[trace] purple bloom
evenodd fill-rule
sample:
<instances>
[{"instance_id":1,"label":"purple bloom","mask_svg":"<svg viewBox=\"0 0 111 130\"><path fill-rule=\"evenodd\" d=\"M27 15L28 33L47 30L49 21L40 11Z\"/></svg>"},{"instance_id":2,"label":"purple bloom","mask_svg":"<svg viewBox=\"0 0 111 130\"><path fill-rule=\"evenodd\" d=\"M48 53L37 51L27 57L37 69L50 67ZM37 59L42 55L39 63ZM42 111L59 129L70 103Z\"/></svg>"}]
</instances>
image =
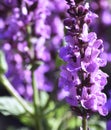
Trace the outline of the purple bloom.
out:
<instances>
[{"instance_id":1,"label":"purple bloom","mask_svg":"<svg viewBox=\"0 0 111 130\"><path fill-rule=\"evenodd\" d=\"M111 120L107 121L107 130L110 130L111 128Z\"/></svg>"},{"instance_id":2,"label":"purple bloom","mask_svg":"<svg viewBox=\"0 0 111 130\"><path fill-rule=\"evenodd\" d=\"M104 11L102 15L102 22L107 25L111 25L111 15L108 11Z\"/></svg>"},{"instance_id":3,"label":"purple bloom","mask_svg":"<svg viewBox=\"0 0 111 130\"><path fill-rule=\"evenodd\" d=\"M53 83L45 76L46 72L47 74L51 68L50 69L48 65L46 66L47 65L42 65L40 66L39 66L37 70L35 72L35 76L37 80L37 84L39 89L42 90L50 92L53 90Z\"/></svg>"},{"instance_id":4,"label":"purple bloom","mask_svg":"<svg viewBox=\"0 0 111 130\"><path fill-rule=\"evenodd\" d=\"M111 42L109 37L110 35L110 29L109 31L111 24L111 18L110 7L108 1L104 0L99 0L97 1L95 0L91 2L91 7L93 11L94 9L94 13L95 12L100 16L98 20L93 23L91 23L92 29L92 30L96 31L97 35L103 39L104 43L106 58L110 63L110 56L109 58L110 52L110 42Z\"/></svg>"},{"instance_id":5,"label":"purple bloom","mask_svg":"<svg viewBox=\"0 0 111 130\"><path fill-rule=\"evenodd\" d=\"M88 89L84 87L83 92L82 90L81 102L82 106L86 109L90 109L94 111L98 111L101 115L105 115L109 113L108 112L107 108L105 108L105 104L107 99L105 94L100 92ZM100 87L98 86L91 86L94 87ZM88 94L88 90L90 93L91 94Z\"/></svg>"},{"instance_id":6,"label":"purple bloom","mask_svg":"<svg viewBox=\"0 0 111 130\"><path fill-rule=\"evenodd\" d=\"M32 5L38 1L39 0L24 0L27 4L31 6Z\"/></svg>"},{"instance_id":7,"label":"purple bloom","mask_svg":"<svg viewBox=\"0 0 111 130\"><path fill-rule=\"evenodd\" d=\"M4 52L5 53L9 68L10 68L6 74L7 77L12 84L16 89L24 98L28 100L32 100L33 93L32 86L31 72L33 68L34 70L35 78L37 81L37 88L42 91L51 92L53 91L55 86L56 86L56 74L58 70L56 66L56 56L58 49L61 45L64 33L64 27L62 21L62 17L64 17L64 15L65 5L59 0L52 0L54 1L46 0L24 0L20 2L16 0L12 1L8 0L4 0L2 4L4 5L0 4L0 11L2 12L0 18L0 37L1 43L2 43L0 47Z\"/></svg>"},{"instance_id":8,"label":"purple bloom","mask_svg":"<svg viewBox=\"0 0 111 130\"><path fill-rule=\"evenodd\" d=\"M107 83L107 79L108 75L100 70L99 68L105 66L107 62L102 55L104 48L103 43L101 39L97 39L97 37L96 33L92 32L88 32L89 24L88 19L91 23L95 17L96 19L97 15L93 13L89 10L89 5L87 2L85 5L83 1L76 1L74 2L70 0L66 0L69 7L68 12L70 16L70 18L65 19L64 23L67 31L65 39L66 45L60 49L59 57L62 58L65 63L65 65L61 67L61 69L59 83L60 88L67 92L66 98L66 102L70 104L70 106L74 108L74 109L78 109L83 113L85 108L87 112L87 115L90 111L94 112L98 111L100 115L104 115L104 116L108 114L108 110L105 106L107 100L106 96L102 91ZM81 111L81 106L83 109L83 111Z\"/></svg>"}]
</instances>

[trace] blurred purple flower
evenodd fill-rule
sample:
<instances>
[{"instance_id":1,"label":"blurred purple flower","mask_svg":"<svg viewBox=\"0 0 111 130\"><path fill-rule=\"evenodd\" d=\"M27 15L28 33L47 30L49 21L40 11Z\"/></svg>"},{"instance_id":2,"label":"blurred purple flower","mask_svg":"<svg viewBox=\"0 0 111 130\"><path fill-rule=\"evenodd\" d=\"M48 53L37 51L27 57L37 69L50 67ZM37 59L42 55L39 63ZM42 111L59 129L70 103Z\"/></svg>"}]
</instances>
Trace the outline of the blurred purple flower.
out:
<instances>
[{"instance_id":1,"label":"blurred purple flower","mask_svg":"<svg viewBox=\"0 0 111 130\"><path fill-rule=\"evenodd\" d=\"M97 1L95 0L91 2L91 6L92 10L98 14L100 16L99 19L98 19L93 23L91 24L92 28L92 30L96 31L97 35L103 39L104 43L106 58L110 63L110 57L109 59L110 51L110 41L111 43L109 36L110 36L109 31L110 33L111 20L111 16L109 2L105 0L99 0ZM96 25L95 23L96 21Z\"/></svg>"},{"instance_id":2,"label":"blurred purple flower","mask_svg":"<svg viewBox=\"0 0 111 130\"><path fill-rule=\"evenodd\" d=\"M37 81L37 87L41 90L48 92L54 91L53 90L56 85L55 83L56 77L56 71L58 71L58 68L56 66L56 55L59 47L61 46L64 33L64 27L62 21L62 17L64 17L64 12L65 6L63 3L62 5L60 0L52 0L54 1L46 0L24 0L19 2L17 1L4 0L0 5L0 35L1 45L0 47L4 52L5 53L9 68L10 68L6 74L6 75L12 84L16 89L25 99L30 100L32 99L33 92L32 88L31 69L34 65L35 73L35 78ZM41 63L43 64L39 64L39 62Z\"/></svg>"},{"instance_id":3,"label":"blurred purple flower","mask_svg":"<svg viewBox=\"0 0 111 130\"><path fill-rule=\"evenodd\" d=\"M110 120L108 121L107 122L107 128L105 129L110 130L111 128L111 120Z\"/></svg>"}]
</instances>

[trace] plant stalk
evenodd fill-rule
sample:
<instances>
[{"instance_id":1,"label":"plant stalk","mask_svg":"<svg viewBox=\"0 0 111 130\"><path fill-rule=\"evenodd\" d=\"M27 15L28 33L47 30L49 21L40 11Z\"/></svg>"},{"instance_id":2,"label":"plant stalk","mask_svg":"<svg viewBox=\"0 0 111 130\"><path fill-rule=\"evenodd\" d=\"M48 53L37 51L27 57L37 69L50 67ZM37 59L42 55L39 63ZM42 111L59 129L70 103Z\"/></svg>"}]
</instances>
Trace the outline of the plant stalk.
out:
<instances>
[{"instance_id":1,"label":"plant stalk","mask_svg":"<svg viewBox=\"0 0 111 130\"><path fill-rule=\"evenodd\" d=\"M34 116L35 126L35 130L42 130L41 119L40 114L41 116L40 107L40 102L39 91L37 87L37 85L34 74L34 72L32 69L32 80L33 94L33 98L34 112Z\"/></svg>"},{"instance_id":2,"label":"plant stalk","mask_svg":"<svg viewBox=\"0 0 111 130\"><path fill-rule=\"evenodd\" d=\"M88 130L87 123L87 115L83 115L82 120L82 130Z\"/></svg>"}]
</instances>

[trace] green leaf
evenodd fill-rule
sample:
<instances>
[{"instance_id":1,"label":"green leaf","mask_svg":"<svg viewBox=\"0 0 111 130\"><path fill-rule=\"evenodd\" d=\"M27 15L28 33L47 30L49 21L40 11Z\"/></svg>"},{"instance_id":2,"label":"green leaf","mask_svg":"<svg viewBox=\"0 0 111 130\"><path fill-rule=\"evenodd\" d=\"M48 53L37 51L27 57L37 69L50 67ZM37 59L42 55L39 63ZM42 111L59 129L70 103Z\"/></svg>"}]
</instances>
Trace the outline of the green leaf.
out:
<instances>
[{"instance_id":1,"label":"green leaf","mask_svg":"<svg viewBox=\"0 0 111 130\"><path fill-rule=\"evenodd\" d=\"M56 66L59 67L63 64L65 63L63 62L62 59L61 60L57 54L56 61Z\"/></svg>"},{"instance_id":2,"label":"green leaf","mask_svg":"<svg viewBox=\"0 0 111 130\"><path fill-rule=\"evenodd\" d=\"M0 74L3 74L8 70L8 66L6 61L4 53L0 50Z\"/></svg>"},{"instance_id":3,"label":"green leaf","mask_svg":"<svg viewBox=\"0 0 111 130\"><path fill-rule=\"evenodd\" d=\"M89 121L89 126L91 129L92 130L105 130L106 129L106 125L105 121L102 121L99 116L100 115L95 115L91 117Z\"/></svg>"},{"instance_id":4,"label":"green leaf","mask_svg":"<svg viewBox=\"0 0 111 130\"><path fill-rule=\"evenodd\" d=\"M17 116L25 113L25 110L19 103L15 98L11 97L0 97L0 112L4 115L13 115Z\"/></svg>"},{"instance_id":5,"label":"green leaf","mask_svg":"<svg viewBox=\"0 0 111 130\"><path fill-rule=\"evenodd\" d=\"M26 111L16 99L12 97L7 97L9 96L5 97L0 97L0 112L4 115L6 116L11 115L15 116L20 119L20 120L22 123L27 125L28 126L34 126L34 123L32 115L31 115L28 113ZM31 104L27 104L31 107L32 107Z\"/></svg>"},{"instance_id":6,"label":"green leaf","mask_svg":"<svg viewBox=\"0 0 111 130\"><path fill-rule=\"evenodd\" d=\"M41 105L43 108L47 102L49 98L49 96L46 92L42 91L40 91L40 95Z\"/></svg>"},{"instance_id":7,"label":"green leaf","mask_svg":"<svg viewBox=\"0 0 111 130\"><path fill-rule=\"evenodd\" d=\"M25 125L31 127L32 127L35 125L34 122L35 124L34 119L32 116L28 115L27 114L27 113L24 114L19 116L20 121Z\"/></svg>"}]
</instances>

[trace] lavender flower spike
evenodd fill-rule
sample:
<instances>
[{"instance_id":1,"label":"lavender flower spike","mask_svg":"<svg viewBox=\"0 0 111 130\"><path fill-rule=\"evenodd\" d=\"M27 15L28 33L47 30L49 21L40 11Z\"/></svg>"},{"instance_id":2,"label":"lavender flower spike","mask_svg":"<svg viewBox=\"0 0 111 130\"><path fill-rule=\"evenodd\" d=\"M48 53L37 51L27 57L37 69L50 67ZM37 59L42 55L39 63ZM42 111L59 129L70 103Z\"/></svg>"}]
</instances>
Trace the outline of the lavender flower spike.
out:
<instances>
[{"instance_id":1,"label":"lavender flower spike","mask_svg":"<svg viewBox=\"0 0 111 130\"><path fill-rule=\"evenodd\" d=\"M98 113L104 116L108 114L108 111L105 106L107 99L106 95L102 91L107 83L107 79L108 75L100 70L100 67L102 67L106 65L107 61L101 57L102 52L103 53L104 49L103 42L101 39L97 39L97 36L95 32L88 32L89 30L89 23L93 21L94 18L98 17L98 16L89 10L89 4L84 2L84 0L66 0L68 5L69 5L69 9L67 11L69 15L69 17L64 20L65 27L67 31L65 38L66 45L60 49L59 57L66 63L61 68L59 83L59 85L63 90L67 92L67 94L65 98L67 102L71 107L74 110L80 115L82 116L85 114L87 116L94 112L100 112Z\"/></svg>"}]
</instances>

